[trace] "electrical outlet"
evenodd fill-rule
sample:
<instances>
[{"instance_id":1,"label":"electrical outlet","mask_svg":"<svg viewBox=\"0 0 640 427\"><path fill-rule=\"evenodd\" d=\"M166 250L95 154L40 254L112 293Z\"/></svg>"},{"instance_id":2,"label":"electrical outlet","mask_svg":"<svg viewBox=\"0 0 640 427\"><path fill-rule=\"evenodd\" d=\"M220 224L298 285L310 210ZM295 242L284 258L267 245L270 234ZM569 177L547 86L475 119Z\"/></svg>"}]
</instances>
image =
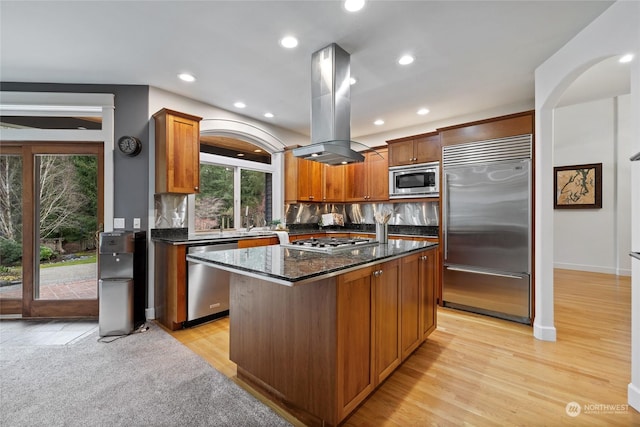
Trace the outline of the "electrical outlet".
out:
<instances>
[{"instance_id":1,"label":"electrical outlet","mask_svg":"<svg viewBox=\"0 0 640 427\"><path fill-rule=\"evenodd\" d=\"M125 219L123 218L114 218L114 223L113 225L114 229L124 229L125 227Z\"/></svg>"},{"instance_id":2,"label":"electrical outlet","mask_svg":"<svg viewBox=\"0 0 640 427\"><path fill-rule=\"evenodd\" d=\"M141 225L141 221L140 218L134 218L133 221L133 228L136 229L140 229Z\"/></svg>"}]
</instances>

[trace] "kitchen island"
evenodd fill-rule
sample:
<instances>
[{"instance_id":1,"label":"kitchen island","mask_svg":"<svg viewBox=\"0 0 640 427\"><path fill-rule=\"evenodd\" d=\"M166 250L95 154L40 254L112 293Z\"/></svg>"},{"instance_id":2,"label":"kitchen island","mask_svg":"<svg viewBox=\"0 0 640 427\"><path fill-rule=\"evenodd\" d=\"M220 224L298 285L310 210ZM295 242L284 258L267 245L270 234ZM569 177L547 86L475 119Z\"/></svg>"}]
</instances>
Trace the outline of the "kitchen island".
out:
<instances>
[{"instance_id":1,"label":"kitchen island","mask_svg":"<svg viewBox=\"0 0 640 427\"><path fill-rule=\"evenodd\" d=\"M429 242L391 239L389 243L327 253L288 248L276 245L188 255L186 259L231 272L230 321L230 359L237 364L237 376L282 405L308 425L338 425L425 340L436 327L435 266L437 244Z\"/></svg>"}]
</instances>

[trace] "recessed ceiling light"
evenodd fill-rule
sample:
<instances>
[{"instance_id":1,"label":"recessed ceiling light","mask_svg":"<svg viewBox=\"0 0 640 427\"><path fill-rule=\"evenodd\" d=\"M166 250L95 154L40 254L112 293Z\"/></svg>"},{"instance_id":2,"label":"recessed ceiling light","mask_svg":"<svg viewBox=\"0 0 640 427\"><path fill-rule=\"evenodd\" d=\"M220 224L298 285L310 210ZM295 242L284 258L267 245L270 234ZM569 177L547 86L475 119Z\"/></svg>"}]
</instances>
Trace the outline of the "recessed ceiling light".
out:
<instances>
[{"instance_id":1,"label":"recessed ceiling light","mask_svg":"<svg viewBox=\"0 0 640 427\"><path fill-rule=\"evenodd\" d=\"M242 102L238 101L233 104L236 108L240 108L241 109L246 107L246 104Z\"/></svg>"},{"instance_id":2,"label":"recessed ceiling light","mask_svg":"<svg viewBox=\"0 0 640 427\"><path fill-rule=\"evenodd\" d=\"M254 149L254 152L256 153L260 153L263 151L260 149Z\"/></svg>"},{"instance_id":3,"label":"recessed ceiling light","mask_svg":"<svg viewBox=\"0 0 640 427\"><path fill-rule=\"evenodd\" d=\"M294 48L298 45L298 41L295 37L291 36L284 36L280 41L281 46L282 46L289 49Z\"/></svg>"},{"instance_id":4,"label":"recessed ceiling light","mask_svg":"<svg viewBox=\"0 0 640 427\"><path fill-rule=\"evenodd\" d=\"M342 161L341 164L344 165L348 164L348 162L346 161Z\"/></svg>"},{"instance_id":5,"label":"recessed ceiling light","mask_svg":"<svg viewBox=\"0 0 640 427\"><path fill-rule=\"evenodd\" d=\"M407 65L413 63L415 58L413 56L409 55L403 55L400 59L399 57L398 63L401 65Z\"/></svg>"},{"instance_id":6,"label":"recessed ceiling light","mask_svg":"<svg viewBox=\"0 0 640 427\"><path fill-rule=\"evenodd\" d=\"M375 125L379 126L384 124L385 122L383 120L379 119L374 121L374 125Z\"/></svg>"},{"instance_id":7,"label":"recessed ceiling light","mask_svg":"<svg viewBox=\"0 0 640 427\"><path fill-rule=\"evenodd\" d=\"M267 113L264 113L264 117L269 118L273 118L274 116L274 114L269 112L265 112Z\"/></svg>"},{"instance_id":8,"label":"recessed ceiling light","mask_svg":"<svg viewBox=\"0 0 640 427\"><path fill-rule=\"evenodd\" d=\"M239 157L243 157L246 155L243 153L237 153L237 156Z\"/></svg>"},{"instance_id":9,"label":"recessed ceiling light","mask_svg":"<svg viewBox=\"0 0 640 427\"><path fill-rule=\"evenodd\" d=\"M634 55L632 54L627 54L623 56L619 59L620 64L621 63L627 63L632 61L634 57Z\"/></svg>"},{"instance_id":10,"label":"recessed ceiling light","mask_svg":"<svg viewBox=\"0 0 640 427\"><path fill-rule=\"evenodd\" d=\"M194 76L188 73L182 73L177 76L182 80L186 82L193 82L196 80Z\"/></svg>"},{"instance_id":11,"label":"recessed ceiling light","mask_svg":"<svg viewBox=\"0 0 640 427\"><path fill-rule=\"evenodd\" d=\"M350 85L353 85L357 83L357 79L353 77L350 77Z\"/></svg>"},{"instance_id":12,"label":"recessed ceiling light","mask_svg":"<svg viewBox=\"0 0 640 427\"><path fill-rule=\"evenodd\" d=\"M422 108L417 111L418 116L419 115L425 115L429 113L430 112L429 109L425 108Z\"/></svg>"},{"instance_id":13,"label":"recessed ceiling light","mask_svg":"<svg viewBox=\"0 0 640 427\"><path fill-rule=\"evenodd\" d=\"M355 12L360 10L364 7L365 1L366 0L345 0L344 4L344 8L348 11L351 12Z\"/></svg>"}]
</instances>

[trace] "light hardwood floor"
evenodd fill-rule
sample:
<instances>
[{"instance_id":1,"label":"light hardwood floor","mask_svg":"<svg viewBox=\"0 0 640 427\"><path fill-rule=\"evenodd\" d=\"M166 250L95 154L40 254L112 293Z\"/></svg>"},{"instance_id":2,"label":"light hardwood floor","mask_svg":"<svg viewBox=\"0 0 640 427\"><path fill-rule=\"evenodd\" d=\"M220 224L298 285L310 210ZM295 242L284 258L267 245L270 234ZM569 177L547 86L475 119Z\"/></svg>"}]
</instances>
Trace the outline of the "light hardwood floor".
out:
<instances>
[{"instance_id":1,"label":"light hardwood floor","mask_svg":"<svg viewBox=\"0 0 640 427\"><path fill-rule=\"evenodd\" d=\"M390 378L344 422L344 426L507 425L542 426L574 425L615 426L640 426L640 414L626 405L627 386L630 381L630 279L626 277L562 270L555 270L555 298L557 342L544 342L533 339L531 327L488 317L442 308L438 312L438 328ZM236 367L228 358L228 318L192 328L173 332L174 336L217 369L243 386L235 377ZM567 415L566 408L571 401L580 404L581 413L574 417ZM295 419L280 411L293 424L301 425Z\"/></svg>"}]
</instances>

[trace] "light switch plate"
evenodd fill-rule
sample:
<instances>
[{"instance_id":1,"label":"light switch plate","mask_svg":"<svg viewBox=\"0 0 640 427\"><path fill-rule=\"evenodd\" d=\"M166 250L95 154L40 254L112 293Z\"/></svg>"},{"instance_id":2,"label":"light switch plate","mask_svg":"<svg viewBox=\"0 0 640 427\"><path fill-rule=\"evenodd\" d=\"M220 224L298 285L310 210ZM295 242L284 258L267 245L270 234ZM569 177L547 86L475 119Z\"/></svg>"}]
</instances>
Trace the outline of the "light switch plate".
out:
<instances>
[{"instance_id":1,"label":"light switch plate","mask_svg":"<svg viewBox=\"0 0 640 427\"><path fill-rule=\"evenodd\" d=\"M141 225L141 221L140 218L134 218L133 221L133 228L136 229L140 229Z\"/></svg>"},{"instance_id":2,"label":"light switch plate","mask_svg":"<svg viewBox=\"0 0 640 427\"><path fill-rule=\"evenodd\" d=\"M123 218L114 218L114 226L113 224L114 229L124 229L125 227L125 219Z\"/></svg>"}]
</instances>

